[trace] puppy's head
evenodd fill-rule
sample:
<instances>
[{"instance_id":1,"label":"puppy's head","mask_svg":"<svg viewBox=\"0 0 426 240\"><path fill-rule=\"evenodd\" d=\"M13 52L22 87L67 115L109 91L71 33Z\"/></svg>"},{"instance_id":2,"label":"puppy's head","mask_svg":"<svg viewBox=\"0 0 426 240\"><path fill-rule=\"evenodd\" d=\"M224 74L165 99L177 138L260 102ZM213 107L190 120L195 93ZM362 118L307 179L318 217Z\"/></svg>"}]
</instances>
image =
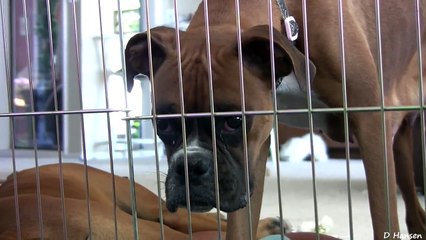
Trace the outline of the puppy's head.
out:
<instances>
[{"instance_id":1,"label":"puppy's head","mask_svg":"<svg viewBox=\"0 0 426 240\"><path fill-rule=\"evenodd\" d=\"M179 207L187 207L187 198L186 185L189 189L191 211L206 211L216 206L216 193L219 193L219 205L221 210L229 212L234 211L245 206L247 202L247 191L251 192L255 186L254 173L260 164L265 164L269 146L269 136L272 126L272 115L265 114L261 115L247 114L243 115L242 111L272 111L271 93L273 81L294 71L303 89L305 85L304 57L277 31L273 31L274 58L270 54L269 28L265 26L258 26L243 32L240 45L238 44L234 30L210 28L210 53L206 45L206 37L203 31L179 32L179 39L174 29L159 27L132 37L126 48L126 69L129 92L133 86L134 76L138 74L147 75L152 81L155 97L155 113L160 116L155 119L157 133L165 144L169 167L166 183L166 196L168 209L173 212ZM246 166L248 166L249 189L246 189ZM275 65L275 76L271 76L271 59ZM242 50L241 62L239 51L240 46ZM180 46L175 45L178 39ZM213 110L216 115L211 116Z\"/></svg>"}]
</instances>

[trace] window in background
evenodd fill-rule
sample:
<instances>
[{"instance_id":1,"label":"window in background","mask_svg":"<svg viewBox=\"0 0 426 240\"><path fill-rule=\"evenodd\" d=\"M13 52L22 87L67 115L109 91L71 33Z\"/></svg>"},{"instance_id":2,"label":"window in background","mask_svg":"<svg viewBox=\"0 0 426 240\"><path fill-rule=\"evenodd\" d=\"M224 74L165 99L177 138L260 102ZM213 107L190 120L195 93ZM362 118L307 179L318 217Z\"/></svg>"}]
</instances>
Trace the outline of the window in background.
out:
<instances>
[{"instance_id":1,"label":"window in background","mask_svg":"<svg viewBox=\"0 0 426 240\"><path fill-rule=\"evenodd\" d=\"M50 0L50 14L48 14L48 8L45 1L26 1L25 7L22 1L11 0L12 26L12 68L13 94L13 112L45 112L57 110L61 110L62 94L62 84L60 71L58 62L60 51L57 40L58 34L58 27L60 19L60 0ZM60 144L57 140L57 130L62 128L56 124L61 125L61 117L56 121L56 115L41 115L37 116L19 117L14 118L15 130L14 134L15 144L16 148L34 148L35 144L39 149L56 149ZM51 24L51 33L49 30L49 21ZM51 45L53 48L53 55L51 52ZM59 132L59 136L63 135Z\"/></svg>"}]
</instances>

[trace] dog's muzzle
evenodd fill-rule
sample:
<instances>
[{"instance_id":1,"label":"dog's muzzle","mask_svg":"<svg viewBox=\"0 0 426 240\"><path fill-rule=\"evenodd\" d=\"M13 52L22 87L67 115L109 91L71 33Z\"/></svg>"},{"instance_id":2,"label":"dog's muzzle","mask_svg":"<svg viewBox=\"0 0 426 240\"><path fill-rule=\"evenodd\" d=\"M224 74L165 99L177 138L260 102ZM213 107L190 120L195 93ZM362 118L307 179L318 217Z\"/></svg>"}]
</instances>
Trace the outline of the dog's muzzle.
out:
<instances>
[{"instance_id":1,"label":"dog's muzzle","mask_svg":"<svg viewBox=\"0 0 426 240\"><path fill-rule=\"evenodd\" d=\"M186 152L186 161L185 158L185 152L181 149L171 156L171 160L169 164L169 168L165 184L166 186L166 205L169 211L174 212L180 207L188 208L187 201L187 193L189 193L191 211L195 211L202 212L211 210L213 207L217 207L215 181L215 175L213 155L211 150L201 147L189 147ZM233 159L228 158L224 161L218 161L218 176L219 188L220 210L227 212L231 212L241 208L247 204L247 200L242 169ZM186 171L189 182L186 184ZM223 157L218 154L218 158Z\"/></svg>"}]
</instances>

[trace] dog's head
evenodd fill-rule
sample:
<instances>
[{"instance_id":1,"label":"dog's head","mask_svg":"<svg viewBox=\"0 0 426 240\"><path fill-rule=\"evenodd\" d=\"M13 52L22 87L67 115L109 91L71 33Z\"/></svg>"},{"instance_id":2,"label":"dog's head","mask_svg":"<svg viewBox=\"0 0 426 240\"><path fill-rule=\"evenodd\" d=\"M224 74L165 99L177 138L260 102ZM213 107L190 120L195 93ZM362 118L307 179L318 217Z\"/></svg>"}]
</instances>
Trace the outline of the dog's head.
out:
<instances>
[{"instance_id":1,"label":"dog's head","mask_svg":"<svg viewBox=\"0 0 426 240\"><path fill-rule=\"evenodd\" d=\"M242 32L241 45L238 44L235 32L224 29L211 29L210 40L211 63L209 59L204 32L189 31L180 33L177 39L175 29L161 27L150 30L150 37L145 33L138 34L131 39L126 48L126 69L129 92L132 88L134 76L141 73L150 77L154 87L156 114L170 115L156 118L157 133L165 144L169 167L166 183L166 196L168 209L174 211L179 207L186 207L185 179L188 177L191 210L206 211L216 206L215 172L217 171L220 209L227 212L234 211L245 206L247 201L245 165L248 163L250 194L253 188L254 174L259 164L265 164L269 147L269 136L272 126L273 118L271 114L256 115L250 114L242 115L242 108L246 111L272 111L271 89L275 80L294 71L303 89L305 85L305 70L304 56L285 38L277 31L273 30L275 76L271 76L271 64L269 28L265 26L257 26ZM189 115L184 118L178 115L183 112ZM239 46L243 52L239 62ZM212 118L211 109L217 114ZM175 45L178 38L180 46Z\"/></svg>"}]
</instances>

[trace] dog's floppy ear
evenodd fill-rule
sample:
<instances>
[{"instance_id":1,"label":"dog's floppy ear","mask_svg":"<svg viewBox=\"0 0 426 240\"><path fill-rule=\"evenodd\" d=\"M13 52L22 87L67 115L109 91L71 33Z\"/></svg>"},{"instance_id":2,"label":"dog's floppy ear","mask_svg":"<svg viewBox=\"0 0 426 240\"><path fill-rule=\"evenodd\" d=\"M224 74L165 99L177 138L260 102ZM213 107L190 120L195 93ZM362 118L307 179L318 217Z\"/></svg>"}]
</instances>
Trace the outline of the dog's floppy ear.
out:
<instances>
[{"instance_id":1,"label":"dog's floppy ear","mask_svg":"<svg viewBox=\"0 0 426 240\"><path fill-rule=\"evenodd\" d=\"M134 77L139 74L150 76L149 54L148 35L146 31L145 33L140 33L132 37L127 44L125 51L126 77L127 77L127 90L131 92L134 82ZM164 27L158 27L150 30L151 38L152 67L153 75L155 73L164 61L169 51L175 48L175 29Z\"/></svg>"},{"instance_id":2,"label":"dog's floppy ear","mask_svg":"<svg viewBox=\"0 0 426 240\"><path fill-rule=\"evenodd\" d=\"M271 73L270 48L270 44L269 25L259 25L251 28L242 33L242 48L244 64L252 71L256 74L259 74L270 77ZM293 69L299 85L302 90L306 90L305 57L284 35L277 30L273 28L274 51L275 73L275 78L276 80L282 77L289 75ZM314 79L316 69L313 63L309 60L310 76L310 81Z\"/></svg>"}]
</instances>

